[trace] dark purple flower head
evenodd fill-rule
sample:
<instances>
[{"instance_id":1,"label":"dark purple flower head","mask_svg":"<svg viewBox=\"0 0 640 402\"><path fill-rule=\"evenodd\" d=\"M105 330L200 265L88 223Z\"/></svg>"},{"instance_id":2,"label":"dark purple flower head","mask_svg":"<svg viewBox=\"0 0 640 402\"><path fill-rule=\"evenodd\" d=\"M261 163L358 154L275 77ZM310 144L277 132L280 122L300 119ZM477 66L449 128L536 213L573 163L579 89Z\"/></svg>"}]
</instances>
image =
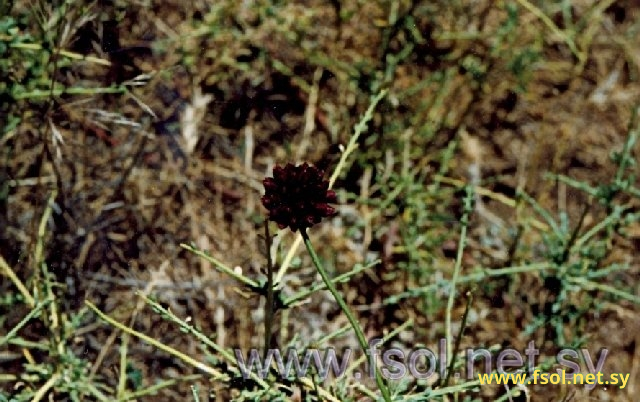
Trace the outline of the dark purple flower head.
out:
<instances>
[{"instance_id":1,"label":"dark purple flower head","mask_svg":"<svg viewBox=\"0 0 640 402\"><path fill-rule=\"evenodd\" d=\"M337 203L336 193L329 189L329 182L323 178L325 172L307 163L297 166L288 163L285 167L277 166L273 168L273 177L264 178L265 195L261 199L263 204L269 212L269 220L276 222L280 228L290 227L292 231L304 230L320 222L323 218L335 215L336 211L328 203Z\"/></svg>"}]
</instances>

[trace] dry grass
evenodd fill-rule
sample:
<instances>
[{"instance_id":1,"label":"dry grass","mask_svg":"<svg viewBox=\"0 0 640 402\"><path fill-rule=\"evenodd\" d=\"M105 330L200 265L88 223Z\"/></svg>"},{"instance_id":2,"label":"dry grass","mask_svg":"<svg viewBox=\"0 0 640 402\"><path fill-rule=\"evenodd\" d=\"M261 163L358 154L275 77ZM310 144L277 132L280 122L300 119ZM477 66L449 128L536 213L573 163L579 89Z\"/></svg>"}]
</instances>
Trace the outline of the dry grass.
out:
<instances>
[{"instance_id":1,"label":"dry grass","mask_svg":"<svg viewBox=\"0 0 640 402\"><path fill-rule=\"evenodd\" d=\"M581 237L612 213L614 205L626 205L629 219L599 233L582 250L605 250L601 259L573 253L559 265L598 260L597 268L626 263L629 267L602 278L602 283L630 294L630 301L584 284L561 300L561 331L546 314L560 298L556 284L538 270L457 284L459 294L474 293L461 348L500 344L523 350L531 339L549 356L562 347L582 344L591 351L609 348L606 372L632 373L626 390L597 388L590 393L577 387L530 387L531 400L633 400L638 388L638 277L640 269L635 253L640 244L638 181L605 204L583 188L611 182L619 171L609 153L623 149L640 96L639 7L635 1L513 2L202 1L198 2L15 2L11 11L17 29L0 31L2 81L0 85L0 228L0 254L16 277L1 282L0 328L8 333L34 308L23 296L47 288L55 298L42 315L19 330L21 341L55 344L86 360L88 374L122 398L122 332L97 320L84 304L87 299L117 321L203 362L206 358L200 343L143 304L134 291L140 290L191 323L222 348L262 347L265 300L179 245L192 244L256 281L264 278L265 257L262 242L261 181L276 163L309 161L332 169L375 93L388 90L335 185L341 200L338 217L312 231L312 238L329 268L341 275L359 263L380 259L381 263L339 286L348 302L358 313L368 337L385 334L410 320L414 324L390 341L394 346L437 348L437 340L452 329L455 336L467 307L465 297L456 298L451 310L452 328L446 327L448 289L441 284L452 278L463 207L461 189L466 182L478 187L461 264L463 279L475 272L550 261L552 225L518 194L525 193L559 222L566 213L569 234L576 226ZM224 400L239 395L243 385L188 376L200 371L132 337L127 341L127 390L144 389L163 379L183 379L142 400L184 400L192 396L190 384L199 384L201 400ZM329 294L317 291L303 303L277 313L275 344L302 347L349 324ZM55 354L14 342L0 349L4 395L42 390L48 376L23 378L25 364L61 367ZM292 295L318 281L317 273L300 247L282 281L284 295ZM285 231L276 238L275 255L281 263L296 238ZM504 390L488 387L466 394L486 401L504 397ZM349 332L329 341L335 348L358 345ZM56 194L43 232L38 229L52 191ZM52 400L74 399L62 388L44 393ZM581 189L546 174L561 174L583 184ZM431 293L408 297L406 292L431 286ZM349 398L367 398L356 386ZM628 159L638 159L635 145ZM550 322L532 328L542 317ZM38 264L46 261L48 277ZM26 285L21 297L17 283Z\"/></svg>"}]
</instances>

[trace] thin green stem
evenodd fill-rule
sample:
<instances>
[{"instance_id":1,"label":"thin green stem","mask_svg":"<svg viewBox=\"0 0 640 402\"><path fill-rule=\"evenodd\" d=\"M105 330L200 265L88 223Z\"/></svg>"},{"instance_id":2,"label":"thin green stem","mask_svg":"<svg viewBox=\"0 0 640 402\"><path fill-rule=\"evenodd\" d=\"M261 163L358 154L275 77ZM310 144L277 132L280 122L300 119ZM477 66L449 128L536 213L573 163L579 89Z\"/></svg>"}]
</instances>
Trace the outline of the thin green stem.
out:
<instances>
[{"instance_id":1,"label":"thin green stem","mask_svg":"<svg viewBox=\"0 0 640 402\"><path fill-rule=\"evenodd\" d=\"M198 249L194 246L188 245L183 243L179 245L185 249L190 251L195 254L203 258L214 265L218 270L226 274L252 288L259 288L260 286L257 282L245 276L240 273L237 273L233 270L204 251Z\"/></svg>"},{"instance_id":2,"label":"thin green stem","mask_svg":"<svg viewBox=\"0 0 640 402\"><path fill-rule=\"evenodd\" d=\"M75 87L61 87L57 86L49 90L42 90L38 89L27 92L13 93L12 95L15 100L45 98L52 96L60 96L64 94L71 95L87 95L110 94L119 94L127 92L126 86L121 85L116 86L95 88Z\"/></svg>"},{"instance_id":3,"label":"thin green stem","mask_svg":"<svg viewBox=\"0 0 640 402\"><path fill-rule=\"evenodd\" d=\"M456 360L454 356L457 356L459 351L462 338L466 325L469 313L473 298L472 292L467 292L466 296L467 298L467 302L458 334L455 343L452 353L453 358L450 359L450 363L445 378L444 385L446 388L449 384L449 381L455 367Z\"/></svg>"},{"instance_id":4,"label":"thin green stem","mask_svg":"<svg viewBox=\"0 0 640 402\"><path fill-rule=\"evenodd\" d=\"M308 297L312 294L318 291L323 290L327 287L324 283L319 283L303 290L287 298L283 302L283 304L288 307ZM375 260L365 265L359 265L355 267L350 271L342 274L332 279L333 283L347 282L350 278L379 264L382 260Z\"/></svg>"},{"instance_id":5,"label":"thin green stem","mask_svg":"<svg viewBox=\"0 0 640 402\"><path fill-rule=\"evenodd\" d=\"M368 350L369 346L363 331L355 317L338 291L318 257L305 230L300 231L305 245L317 270L321 276L327 288L331 293L334 298L343 312L347 317L355 333L362 350ZM390 402L391 400L390 392L381 375L379 368L376 365L375 370L375 380L385 402Z\"/></svg>"},{"instance_id":6,"label":"thin green stem","mask_svg":"<svg viewBox=\"0 0 640 402\"><path fill-rule=\"evenodd\" d=\"M558 270L557 266L548 262L540 262L531 264L495 269L481 268L477 268L471 273L464 276L460 276L456 282L458 285L472 283L478 283L489 278L535 272L551 270ZM441 280L426 286L413 289L388 297L384 303L387 304L396 304L401 300L413 297L420 297L431 293L438 290L450 287L450 280Z\"/></svg>"},{"instance_id":7,"label":"thin green stem","mask_svg":"<svg viewBox=\"0 0 640 402\"><path fill-rule=\"evenodd\" d=\"M46 299L43 301L39 301L31 311L17 324L4 336L0 338L0 347L15 337L18 332L32 319L38 315L53 299Z\"/></svg>"},{"instance_id":8,"label":"thin green stem","mask_svg":"<svg viewBox=\"0 0 640 402\"><path fill-rule=\"evenodd\" d=\"M466 186L466 195L464 201L464 210L461 222L462 226L453 274L450 284L449 294L445 319L445 327L447 347L447 357L451 362L453 357L452 342L451 318L456 294L456 286L461 270L463 255L466 240L469 216L473 209L472 202L474 197L473 188L470 186ZM449 374L447 374L446 378L448 382Z\"/></svg>"}]
</instances>

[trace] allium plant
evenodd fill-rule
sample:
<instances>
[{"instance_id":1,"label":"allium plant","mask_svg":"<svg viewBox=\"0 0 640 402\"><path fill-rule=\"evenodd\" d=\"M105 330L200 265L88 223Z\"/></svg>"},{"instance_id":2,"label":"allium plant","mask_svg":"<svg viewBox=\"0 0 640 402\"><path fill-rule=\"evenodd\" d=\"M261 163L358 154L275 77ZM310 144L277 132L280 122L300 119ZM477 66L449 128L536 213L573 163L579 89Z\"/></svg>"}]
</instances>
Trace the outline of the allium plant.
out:
<instances>
[{"instance_id":1,"label":"allium plant","mask_svg":"<svg viewBox=\"0 0 640 402\"><path fill-rule=\"evenodd\" d=\"M355 317L340 294L317 256L308 236L307 229L320 222L323 218L335 215L336 210L328 204L338 202L335 192L329 189L329 182L324 179L324 171L314 166L305 163L297 166L288 163L285 167L277 166L273 169L273 177L264 178L265 194L262 198L262 202L269 213L268 219L277 223L281 229L288 227L294 232L299 231L312 260L324 282L343 312L347 317L355 333L362 350L367 350L368 344L363 331ZM390 402L391 398L389 390L376 366L376 382L386 402Z\"/></svg>"}]
</instances>

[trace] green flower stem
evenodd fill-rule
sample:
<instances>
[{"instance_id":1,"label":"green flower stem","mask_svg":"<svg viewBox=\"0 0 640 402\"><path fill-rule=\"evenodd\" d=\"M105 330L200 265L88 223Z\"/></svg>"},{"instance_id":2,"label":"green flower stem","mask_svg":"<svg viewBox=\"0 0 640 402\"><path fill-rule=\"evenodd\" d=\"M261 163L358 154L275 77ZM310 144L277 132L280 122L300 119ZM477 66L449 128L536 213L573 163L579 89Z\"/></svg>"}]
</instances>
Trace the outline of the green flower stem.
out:
<instances>
[{"instance_id":1,"label":"green flower stem","mask_svg":"<svg viewBox=\"0 0 640 402\"><path fill-rule=\"evenodd\" d=\"M321 276L327 288L331 293L343 312L347 317L355 333L359 343L363 351L368 349L369 346L362 329L355 317L340 294L326 271L320 261L305 230L300 230L304 242L313 262ZM382 377L379 369L376 365L375 369L377 386L381 392L385 402L391 402L390 392Z\"/></svg>"}]
</instances>

